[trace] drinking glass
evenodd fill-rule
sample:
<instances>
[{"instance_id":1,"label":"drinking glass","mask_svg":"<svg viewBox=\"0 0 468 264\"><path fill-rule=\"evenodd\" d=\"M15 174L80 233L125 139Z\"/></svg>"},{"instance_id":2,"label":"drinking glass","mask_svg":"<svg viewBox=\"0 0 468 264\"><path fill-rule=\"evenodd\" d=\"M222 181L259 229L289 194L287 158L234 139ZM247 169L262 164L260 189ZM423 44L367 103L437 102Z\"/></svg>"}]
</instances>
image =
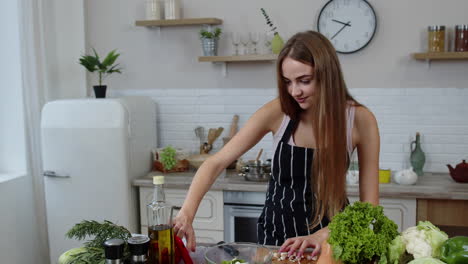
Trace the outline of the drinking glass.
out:
<instances>
[{"instance_id":1,"label":"drinking glass","mask_svg":"<svg viewBox=\"0 0 468 264\"><path fill-rule=\"evenodd\" d=\"M267 54L271 54L272 52L271 47L271 43L274 36L274 33L272 32L266 32L264 35L265 40L264 43L266 48L266 52Z\"/></svg>"},{"instance_id":2,"label":"drinking glass","mask_svg":"<svg viewBox=\"0 0 468 264\"><path fill-rule=\"evenodd\" d=\"M248 49L249 39L249 35L247 34L241 34L240 37L240 41L242 45L243 49L242 50L242 55L246 55L250 53Z\"/></svg>"},{"instance_id":3,"label":"drinking glass","mask_svg":"<svg viewBox=\"0 0 468 264\"><path fill-rule=\"evenodd\" d=\"M257 47L257 43L259 42L260 38L260 34L257 32L249 32L250 43L251 42L253 46L253 54L258 54Z\"/></svg>"},{"instance_id":4,"label":"drinking glass","mask_svg":"<svg viewBox=\"0 0 468 264\"><path fill-rule=\"evenodd\" d=\"M231 41L234 47L234 55L239 55L239 51L238 47L240 43L240 34L237 32L231 32L230 37L231 35Z\"/></svg>"}]
</instances>

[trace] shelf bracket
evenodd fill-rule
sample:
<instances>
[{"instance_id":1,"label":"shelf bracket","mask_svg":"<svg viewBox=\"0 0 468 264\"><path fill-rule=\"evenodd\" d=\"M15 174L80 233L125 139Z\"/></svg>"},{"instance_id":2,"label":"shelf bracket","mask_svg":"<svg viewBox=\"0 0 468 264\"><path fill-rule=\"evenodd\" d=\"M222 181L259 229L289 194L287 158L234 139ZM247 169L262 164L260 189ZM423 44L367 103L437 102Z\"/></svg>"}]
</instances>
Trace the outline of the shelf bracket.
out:
<instances>
[{"instance_id":1,"label":"shelf bracket","mask_svg":"<svg viewBox=\"0 0 468 264\"><path fill-rule=\"evenodd\" d=\"M223 77L227 77L227 63L225 62L214 62L214 64L222 65L221 66L221 72Z\"/></svg>"},{"instance_id":2,"label":"shelf bracket","mask_svg":"<svg viewBox=\"0 0 468 264\"><path fill-rule=\"evenodd\" d=\"M430 69L431 60L428 58L426 60L427 65L427 69Z\"/></svg>"},{"instance_id":3,"label":"shelf bracket","mask_svg":"<svg viewBox=\"0 0 468 264\"><path fill-rule=\"evenodd\" d=\"M150 28L158 30L157 31L158 37L162 36L161 35L161 27L159 26L150 26Z\"/></svg>"}]
</instances>

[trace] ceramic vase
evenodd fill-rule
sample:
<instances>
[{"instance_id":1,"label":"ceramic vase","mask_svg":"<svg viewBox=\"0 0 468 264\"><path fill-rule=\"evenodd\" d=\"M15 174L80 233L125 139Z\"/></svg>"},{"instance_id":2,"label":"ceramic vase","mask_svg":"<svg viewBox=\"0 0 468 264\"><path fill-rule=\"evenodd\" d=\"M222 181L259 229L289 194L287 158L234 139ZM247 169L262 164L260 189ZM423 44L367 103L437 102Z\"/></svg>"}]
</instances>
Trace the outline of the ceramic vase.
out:
<instances>
[{"instance_id":1,"label":"ceramic vase","mask_svg":"<svg viewBox=\"0 0 468 264\"><path fill-rule=\"evenodd\" d=\"M275 34L271 42L271 45L272 53L277 54L279 54L284 45L284 41L283 40L279 34Z\"/></svg>"},{"instance_id":2,"label":"ceramic vase","mask_svg":"<svg viewBox=\"0 0 468 264\"><path fill-rule=\"evenodd\" d=\"M423 175L423 169L425 162L425 155L421 148L420 137L419 131L417 134L416 132L416 138L415 140L411 142L411 150L410 161L412 166L415 173L419 176Z\"/></svg>"}]
</instances>

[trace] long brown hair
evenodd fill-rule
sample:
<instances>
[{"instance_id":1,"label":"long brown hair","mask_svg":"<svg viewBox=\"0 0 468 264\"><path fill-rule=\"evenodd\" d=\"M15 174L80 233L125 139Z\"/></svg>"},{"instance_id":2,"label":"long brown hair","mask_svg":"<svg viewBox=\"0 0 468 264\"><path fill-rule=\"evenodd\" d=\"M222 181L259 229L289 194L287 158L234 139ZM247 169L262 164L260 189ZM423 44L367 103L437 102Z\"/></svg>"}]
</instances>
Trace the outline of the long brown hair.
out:
<instances>
[{"instance_id":1,"label":"long brown hair","mask_svg":"<svg viewBox=\"0 0 468 264\"><path fill-rule=\"evenodd\" d=\"M349 93L346 86L336 52L329 40L318 32L308 31L298 33L289 39L278 56L277 65L277 78L280 102L283 112L295 120L299 121L302 110L294 99L289 93L283 80L282 65L284 59L288 57L314 67L314 76L317 85L313 115L313 135L315 136L316 148L314 156L310 183L316 197L313 207L314 214L310 228L317 226L326 215L330 220L347 204L345 177L349 159L347 151L346 126L346 110L348 101L356 102Z\"/></svg>"}]
</instances>

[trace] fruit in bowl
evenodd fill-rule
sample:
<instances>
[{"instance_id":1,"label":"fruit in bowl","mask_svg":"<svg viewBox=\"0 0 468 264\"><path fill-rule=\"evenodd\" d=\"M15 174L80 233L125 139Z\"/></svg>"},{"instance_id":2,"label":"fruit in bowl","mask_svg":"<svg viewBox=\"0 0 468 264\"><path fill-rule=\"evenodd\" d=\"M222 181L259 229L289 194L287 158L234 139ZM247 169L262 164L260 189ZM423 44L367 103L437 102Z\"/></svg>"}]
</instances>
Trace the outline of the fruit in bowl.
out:
<instances>
[{"instance_id":1,"label":"fruit in bowl","mask_svg":"<svg viewBox=\"0 0 468 264\"><path fill-rule=\"evenodd\" d=\"M237 242L232 243L225 243L210 247L205 253L205 259L207 264L235 264L239 263L260 264L264 264L271 263L272 257L273 256L272 251L268 248L262 245L247 242L243 243Z\"/></svg>"}]
</instances>

